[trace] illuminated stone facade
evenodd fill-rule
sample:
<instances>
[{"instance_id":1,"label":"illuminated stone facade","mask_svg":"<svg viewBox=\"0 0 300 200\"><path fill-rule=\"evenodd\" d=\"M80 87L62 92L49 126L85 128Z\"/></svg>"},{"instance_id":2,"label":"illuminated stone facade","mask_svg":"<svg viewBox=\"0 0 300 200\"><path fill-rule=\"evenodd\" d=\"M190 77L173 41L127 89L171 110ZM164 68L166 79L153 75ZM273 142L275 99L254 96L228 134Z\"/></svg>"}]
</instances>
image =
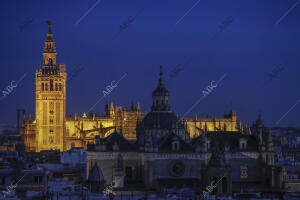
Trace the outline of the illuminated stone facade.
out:
<instances>
[{"instance_id":1,"label":"illuminated stone facade","mask_svg":"<svg viewBox=\"0 0 300 200\"><path fill-rule=\"evenodd\" d=\"M55 149L63 150L63 140L65 132L65 123L66 101L66 78L67 78L65 64L56 64L56 50L55 43L53 39L53 35L51 29L51 25L48 21L49 27L43 53L43 63L41 67L36 71L36 135L35 148L38 152L42 150Z\"/></svg>"},{"instance_id":2,"label":"illuminated stone facade","mask_svg":"<svg viewBox=\"0 0 300 200\"><path fill-rule=\"evenodd\" d=\"M212 131L226 131L235 132L239 131L247 134L251 134L251 132L250 128L243 128L242 122L241 121L239 125L237 125L237 116L235 111L231 108L230 112L224 115L224 118L215 118L217 117L211 118L198 118L197 115L193 118L185 118L181 120L186 124L186 125L189 136L192 138L200 136L202 133Z\"/></svg>"},{"instance_id":3,"label":"illuminated stone facade","mask_svg":"<svg viewBox=\"0 0 300 200\"><path fill-rule=\"evenodd\" d=\"M95 136L98 135L102 138L106 137L115 130L123 135L126 139L133 140L137 139L136 134L136 129L137 123L143 119L146 113L142 113L139 102L135 107L132 103L130 110L120 106L114 107L112 102L110 106L106 103L105 108L105 112L103 116L97 116L92 112L87 115L84 113L82 117L78 117L75 113L74 117L66 117L66 84L67 76L65 64L56 64L56 49L50 24L49 22L49 28L43 53L43 63L36 72L36 120L33 121L30 114L27 120L23 115L23 124L20 132L23 138L26 147L26 151L37 152L44 150L58 149L62 151L68 150L72 147L86 147L88 143L94 143ZM251 134L250 128L243 129L242 124L237 125L237 117L235 112L231 109L229 113L224 115L224 118L185 118L180 120L185 127L187 132L186 136L192 138L196 137L207 131L222 131L241 132Z\"/></svg>"}]
</instances>

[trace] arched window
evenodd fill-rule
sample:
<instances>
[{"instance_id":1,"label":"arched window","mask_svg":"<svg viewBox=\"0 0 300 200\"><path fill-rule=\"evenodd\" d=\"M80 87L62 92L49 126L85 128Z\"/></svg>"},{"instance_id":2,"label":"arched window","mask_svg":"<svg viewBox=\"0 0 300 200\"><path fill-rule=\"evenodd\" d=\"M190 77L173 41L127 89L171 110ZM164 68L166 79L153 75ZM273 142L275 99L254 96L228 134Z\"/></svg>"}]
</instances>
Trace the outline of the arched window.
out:
<instances>
[{"instance_id":1,"label":"arched window","mask_svg":"<svg viewBox=\"0 0 300 200\"><path fill-rule=\"evenodd\" d=\"M56 82L55 86L55 90L58 91L58 84Z\"/></svg>"},{"instance_id":2,"label":"arched window","mask_svg":"<svg viewBox=\"0 0 300 200\"><path fill-rule=\"evenodd\" d=\"M41 90L44 91L44 83L42 83L41 86Z\"/></svg>"},{"instance_id":3,"label":"arched window","mask_svg":"<svg viewBox=\"0 0 300 200\"><path fill-rule=\"evenodd\" d=\"M179 141L173 141L172 144L172 150L175 151L179 151L180 147Z\"/></svg>"},{"instance_id":4,"label":"arched window","mask_svg":"<svg viewBox=\"0 0 300 200\"><path fill-rule=\"evenodd\" d=\"M161 104L164 105L164 100L161 100Z\"/></svg>"},{"instance_id":5,"label":"arched window","mask_svg":"<svg viewBox=\"0 0 300 200\"><path fill-rule=\"evenodd\" d=\"M48 62L50 63L48 63L50 67L51 65L52 67L52 59L50 57Z\"/></svg>"},{"instance_id":6,"label":"arched window","mask_svg":"<svg viewBox=\"0 0 300 200\"><path fill-rule=\"evenodd\" d=\"M48 91L48 85L49 84L45 83L45 91Z\"/></svg>"},{"instance_id":7,"label":"arched window","mask_svg":"<svg viewBox=\"0 0 300 200\"><path fill-rule=\"evenodd\" d=\"M53 91L53 80L50 80L50 91Z\"/></svg>"},{"instance_id":8,"label":"arched window","mask_svg":"<svg viewBox=\"0 0 300 200\"><path fill-rule=\"evenodd\" d=\"M59 91L62 91L62 85L63 84L59 83Z\"/></svg>"}]
</instances>

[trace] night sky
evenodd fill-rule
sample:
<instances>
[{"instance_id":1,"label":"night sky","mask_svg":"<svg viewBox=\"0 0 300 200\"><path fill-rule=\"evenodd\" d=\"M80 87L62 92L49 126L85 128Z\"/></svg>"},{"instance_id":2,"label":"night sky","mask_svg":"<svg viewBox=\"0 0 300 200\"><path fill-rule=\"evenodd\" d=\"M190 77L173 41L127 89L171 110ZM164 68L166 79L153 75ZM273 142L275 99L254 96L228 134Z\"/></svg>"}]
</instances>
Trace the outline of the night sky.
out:
<instances>
[{"instance_id":1,"label":"night sky","mask_svg":"<svg viewBox=\"0 0 300 200\"><path fill-rule=\"evenodd\" d=\"M197 112L198 117L212 116L222 117L230 108L230 104L237 111L238 119L249 124L256 120L260 110L267 126L276 126L276 122L300 99L299 83L300 43L300 3L295 0L129 0L54 0L50 1L26 0L1 0L0 5L0 28L0 54L1 62L0 85L1 96L5 89L13 80L17 81L25 74L24 78L0 103L0 123L16 124L16 109L26 109L26 114L35 112L35 68L42 63L42 51L48 28L45 20L51 20L58 55L57 64L66 64L68 73L82 65L82 69L67 85L67 116L87 112L103 95L103 90L114 81L118 81L123 75L127 74L107 97L103 98L94 109L97 114L103 114L106 101L130 108L131 101L136 102L140 100L142 111L149 111L152 103L151 95L158 82L159 74L159 65L163 66L165 86L171 93L171 102L172 110L182 116L198 100L203 96L202 91L214 81L218 81L222 76L226 75L216 88L193 109L186 115L193 118ZM277 126L299 126L300 105L295 105ZM173 72L177 69L181 66L175 76Z\"/></svg>"}]
</instances>

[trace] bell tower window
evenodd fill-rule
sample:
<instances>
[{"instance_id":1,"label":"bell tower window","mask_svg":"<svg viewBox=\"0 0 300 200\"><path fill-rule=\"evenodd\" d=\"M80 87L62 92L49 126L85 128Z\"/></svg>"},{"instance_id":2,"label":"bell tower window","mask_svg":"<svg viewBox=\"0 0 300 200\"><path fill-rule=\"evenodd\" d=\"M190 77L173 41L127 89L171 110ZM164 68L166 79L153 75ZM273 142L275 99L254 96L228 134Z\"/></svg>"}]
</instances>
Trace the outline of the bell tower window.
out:
<instances>
[{"instance_id":1,"label":"bell tower window","mask_svg":"<svg viewBox=\"0 0 300 200\"><path fill-rule=\"evenodd\" d=\"M48 85L49 84L45 83L45 91L48 91Z\"/></svg>"},{"instance_id":2,"label":"bell tower window","mask_svg":"<svg viewBox=\"0 0 300 200\"><path fill-rule=\"evenodd\" d=\"M56 82L55 86L55 90L58 91L58 84Z\"/></svg>"},{"instance_id":3,"label":"bell tower window","mask_svg":"<svg viewBox=\"0 0 300 200\"><path fill-rule=\"evenodd\" d=\"M48 62L50 63L48 63L50 67L51 65L52 67L52 59L50 57Z\"/></svg>"},{"instance_id":4,"label":"bell tower window","mask_svg":"<svg viewBox=\"0 0 300 200\"><path fill-rule=\"evenodd\" d=\"M41 86L41 90L44 91L44 83L42 83Z\"/></svg>"},{"instance_id":5,"label":"bell tower window","mask_svg":"<svg viewBox=\"0 0 300 200\"><path fill-rule=\"evenodd\" d=\"M50 91L53 91L53 80L50 80Z\"/></svg>"}]
</instances>

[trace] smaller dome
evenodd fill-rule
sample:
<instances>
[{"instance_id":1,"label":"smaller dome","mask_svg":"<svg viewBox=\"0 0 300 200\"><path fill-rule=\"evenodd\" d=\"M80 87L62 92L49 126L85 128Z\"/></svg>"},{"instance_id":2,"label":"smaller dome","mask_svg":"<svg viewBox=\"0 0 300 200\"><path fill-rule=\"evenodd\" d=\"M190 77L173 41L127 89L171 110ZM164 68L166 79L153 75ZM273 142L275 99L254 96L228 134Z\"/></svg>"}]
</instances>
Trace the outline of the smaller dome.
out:
<instances>
[{"instance_id":1,"label":"smaller dome","mask_svg":"<svg viewBox=\"0 0 300 200\"><path fill-rule=\"evenodd\" d=\"M163 83L161 84L159 84L157 88L153 91L152 96L170 96L170 94L168 90L164 87Z\"/></svg>"},{"instance_id":2,"label":"smaller dome","mask_svg":"<svg viewBox=\"0 0 300 200\"><path fill-rule=\"evenodd\" d=\"M97 163L96 163L90 171L88 179L89 181L98 182L103 182L104 180L104 178L101 170L98 168Z\"/></svg>"}]
</instances>

